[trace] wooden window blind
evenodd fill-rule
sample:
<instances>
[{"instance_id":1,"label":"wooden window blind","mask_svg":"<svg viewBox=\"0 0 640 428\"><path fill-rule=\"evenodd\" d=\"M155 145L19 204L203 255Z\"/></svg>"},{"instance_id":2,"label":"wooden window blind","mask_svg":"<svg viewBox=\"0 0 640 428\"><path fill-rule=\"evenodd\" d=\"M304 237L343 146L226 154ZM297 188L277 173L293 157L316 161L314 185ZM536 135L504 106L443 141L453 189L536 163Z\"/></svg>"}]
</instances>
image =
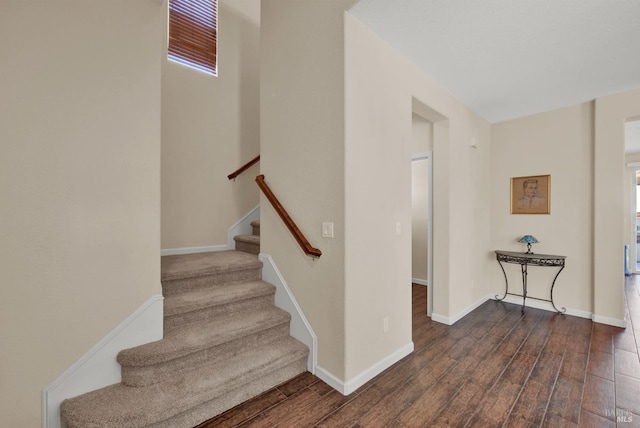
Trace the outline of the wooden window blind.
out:
<instances>
[{"instance_id":1,"label":"wooden window blind","mask_svg":"<svg viewBox=\"0 0 640 428\"><path fill-rule=\"evenodd\" d=\"M217 76L217 0L169 0L169 27L168 58L173 61Z\"/></svg>"}]
</instances>

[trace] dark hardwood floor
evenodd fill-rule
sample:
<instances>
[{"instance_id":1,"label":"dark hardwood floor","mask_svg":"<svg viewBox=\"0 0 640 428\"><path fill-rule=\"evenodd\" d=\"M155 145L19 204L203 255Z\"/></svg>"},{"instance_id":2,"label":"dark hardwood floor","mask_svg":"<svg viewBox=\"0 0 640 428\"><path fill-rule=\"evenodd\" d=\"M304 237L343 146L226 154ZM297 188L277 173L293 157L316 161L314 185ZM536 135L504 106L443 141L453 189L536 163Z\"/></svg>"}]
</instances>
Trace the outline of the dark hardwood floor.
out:
<instances>
[{"instance_id":1,"label":"dark hardwood floor","mask_svg":"<svg viewBox=\"0 0 640 428\"><path fill-rule=\"evenodd\" d=\"M426 288L413 285L413 336L415 351L346 398L308 372L202 424L198 428L223 427L508 427L640 427L640 363L638 346L640 342L640 276L633 276L626 279L627 317L630 321L627 330L594 323L589 320L530 308L522 315L518 305L488 301L451 327L433 322L426 315Z\"/></svg>"}]
</instances>

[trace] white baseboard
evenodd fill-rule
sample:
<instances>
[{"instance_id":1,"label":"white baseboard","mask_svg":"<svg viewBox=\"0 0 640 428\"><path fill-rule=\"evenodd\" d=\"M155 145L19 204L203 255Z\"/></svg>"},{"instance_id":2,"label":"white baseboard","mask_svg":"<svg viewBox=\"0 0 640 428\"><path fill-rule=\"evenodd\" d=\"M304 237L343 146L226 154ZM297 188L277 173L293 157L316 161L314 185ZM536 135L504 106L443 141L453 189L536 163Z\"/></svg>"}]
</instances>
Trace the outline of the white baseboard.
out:
<instances>
[{"instance_id":1,"label":"white baseboard","mask_svg":"<svg viewBox=\"0 0 640 428\"><path fill-rule=\"evenodd\" d=\"M529 307L543 310L552 312L556 312L551 303L543 301L532 299L527 299L525 303L525 307ZM592 313L587 311L576 309L570 308L566 308L565 314L582 318L593 319ZM522 297L517 296L507 295L503 301L509 303L510 303L522 306ZM487 296L488 299L495 300L495 293ZM559 309L563 306L556 305Z\"/></svg>"},{"instance_id":2,"label":"white baseboard","mask_svg":"<svg viewBox=\"0 0 640 428\"><path fill-rule=\"evenodd\" d=\"M167 249L161 249L161 256L177 255L186 254L208 252L221 251L225 251L230 249L228 245L218 245L214 246L190 247Z\"/></svg>"},{"instance_id":3,"label":"white baseboard","mask_svg":"<svg viewBox=\"0 0 640 428\"><path fill-rule=\"evenodd\" d=\"M591 312L572 308L567 308L564 314L592 320L595 322L622 328L627 328L627 320L600 316L596 315ZM495 294L490 294L452 318L449 318L435 314L432 315L432 320L451 325L479 306L487 300L495 300ZM556 312L551 303L534 299L527 299L524 306L548 311L552 312ZM518 305L522 305L522 297L517 296L507 295L502 301ZM559 308L562 306L555 305Z\"/></svg>"},{"instance_id":4,"label":"white baseboard","mask_svg":"<svg viewBox=\"0 0 640 428\"><path fill-rule=\"evenodd\" d=\"M345 393L346 389L345 383L341 380L336 377L330 372L320 366L317 366L315 375L320 379L337 391L344 395L349 395Z\"/></svg>"},{"instance_id":5,"label":"white baseboard","mask_svg":"<svg viewBox=\"0 0 640 428\"><path fill-rule=\"evenodd\" d=\"M310 324L304 315L294 296L270 255L260 252L259 257L263 264L262 279L276 286L275 305L291 314L290 329L290 333L292 337L306 345L310 349L307 365L308 370L313 374L316 374L317 358L317 338Z\"/></svg>"},{"instance_id":6,"label":"white baseboard","mask_svg":"<svg viewBox=\"0 0 640 428\"><path fill-rule=\"evenodd\" d=\"M613 318L596 315L594 314L591 319L595 322L608 325L625 329L627 328L627 321L623 319L622 320Z\"/></svg>"},{"instance_id":7,"label":"white baseboard","mask_svg":"<svg viewBox=\"0 0 640 428\"><path fill-rule=\"evenodd\" d=\"M411 341L393 353L350 380L346 382L345 387L344 395L348 395L352 393L379 374L413 352L414 348L413 342Z\"/></svg>"},{"instance_id":8,"label":"white baseboard","mask_svg":"<svg viewBox=\"0 0 640 428\"><path fill-rule=\"evenodd\" d=\"M448 325L452 325L467 315L480 306L490 298L486 296L480 299L452 317L448 317L443 315L437 314L433 311L431 318L434 321Z\"/></svg>"},{"instance_id":9,"label":"white baseboard","mask_svg":"<svg viewBox=\"0 0 640 428\"><path fill-rule=\"evenodd\" d=\"M432 315L432 320L443 324L452 325L474 310L488 300L495 300L495 294L489 294L452 317L448 317L434 313ZM624 328L626 327L626 321L604 317L597 317L590 312L578 309L566 308L565 314L582 318L591 319L596 322ZM527 299L524 306L553 312L556 312L551 303L533 299ZM518 305L522 305L522 297L517 296L507 295L503 301L509 303ZM559 308L561 306L555 305Z\"/></svg>"},{"instance_id":10,"label":"white baseboard","mask_svg":"<svg viewBox=\"0 0 640 428\"><path fill-rule=\"evenodd\" d=\"M416 278L412 278L412 283L418 284L419 285L428 286L428 282L425 280Z\"/></svg>"},{"instance_id":11,"label":"white baseboard","mask_svg":"<svg viewBox=\"0 0 640 428\"><path fill-rule=\"evenodd\" d=\"M345 382L342 381L325 369L318 366L316 372L316 376L345 396L354 392L359 388L391 366L413 352L414 348L413 342L410 342L404 346L353 378Z\"/></svg>"},{"instance_id":12,"label":"white baseboard","mask_svg":"<svg viewBox=\"0 0 640 428\"><path fill-rule=\"evenodd\" d=\"M163 297L159 295L154 295L63 373L42 391L42 428L57 428L61 427L60 414L60 404L64 399L77 396L121 381L121 369L116 360L117 353L122 350L162 339L163 335Z\"/></svg>"}]
</instances>

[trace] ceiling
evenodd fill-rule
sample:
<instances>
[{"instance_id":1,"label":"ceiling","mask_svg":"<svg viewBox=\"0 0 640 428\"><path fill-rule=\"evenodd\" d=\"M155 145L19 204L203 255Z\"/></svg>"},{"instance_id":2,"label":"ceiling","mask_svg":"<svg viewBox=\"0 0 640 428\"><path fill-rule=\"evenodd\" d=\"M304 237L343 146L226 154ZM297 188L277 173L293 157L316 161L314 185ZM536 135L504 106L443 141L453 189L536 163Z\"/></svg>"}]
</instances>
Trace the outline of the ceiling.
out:
<instances>
[{"instance_id":1,"label":"ceiling","mask_svg":"<svg viewBox=\"0 0 640 428\"><path fill-rule=\"evenodd\" d=\"M493 123L591 100L606 95L640 87L640 0L361 0L349 11L357 18L436 81L487 121Z\"/></svg>"}]
</instances>

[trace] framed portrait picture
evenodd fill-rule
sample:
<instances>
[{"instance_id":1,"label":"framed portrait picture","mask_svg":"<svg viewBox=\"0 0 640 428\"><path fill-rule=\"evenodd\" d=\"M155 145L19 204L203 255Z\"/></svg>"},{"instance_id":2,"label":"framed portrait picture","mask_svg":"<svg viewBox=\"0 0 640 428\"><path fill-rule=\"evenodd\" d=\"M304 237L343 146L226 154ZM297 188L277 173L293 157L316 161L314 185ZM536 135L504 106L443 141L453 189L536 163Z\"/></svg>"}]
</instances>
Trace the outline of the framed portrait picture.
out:
<instances>
[{"instance_id":1,"label":"framed portrait picture","mask_svg":"<svg viewBox=\"0 0 640 428\"><path fill-rule=\"evenodd\" d=\"M550 175L540 175L538 176L533 176L515 177L511 178L511 214L550 214L550 200L551 192Z\"/></svg>"}]
</instances>

